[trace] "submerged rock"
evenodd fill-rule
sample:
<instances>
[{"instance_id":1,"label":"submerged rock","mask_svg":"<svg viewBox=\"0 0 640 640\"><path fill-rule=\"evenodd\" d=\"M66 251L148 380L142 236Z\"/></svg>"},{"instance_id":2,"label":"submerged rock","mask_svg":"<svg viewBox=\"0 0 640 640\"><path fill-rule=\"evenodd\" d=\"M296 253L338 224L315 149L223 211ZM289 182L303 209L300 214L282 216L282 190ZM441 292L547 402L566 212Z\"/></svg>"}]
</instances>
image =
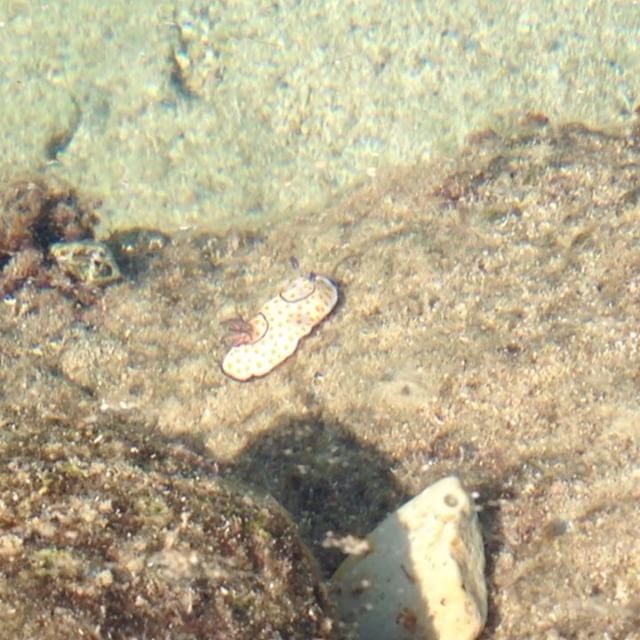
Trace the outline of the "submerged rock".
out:
<instances>
[{"instance_id":1,"label":"submerged rock","mask_svg":"<svg viewBox=\"0 0 640 640\"><path fill-rule=\"evenodd\" d=\"M57 418L45 420L29 416L4 416L0 452L0 622L2 639L125 638L219 639L338 638L315 565L287 514L271 499L262 497L215 477L215 467L193 452L148 437L138 438L121 425L97 423L71 424Z\"/></svg>"},{"instance_id":2,"label":"submerged rock","mask_svg":"<svg viewBox=\"0 0 640 640\"><path fill-rule=\"evenodd\" d=\"M0 186L0 258L13 255L17 252L26 248L34 248L44 252L52 243L66 241L71 242L84 239L93 239L98 217L94 210L96 203L82 196L71 186L56 180L44 180L38 177L31 179L3 180Z\"/></svg>"},{"instance_id":3,"label":"submerged rock","mask_svg":"<svg viewBox=\"0 0 640 640\"><path fill-rule=\"evenodd\" d=\"M457 477L449 476L430 486L385 519L368 537L365 554L352 556L340 566L333 579L340 612L345 620L353 622L360 640L471 640L480 634L487 617L487 592L485 583L483 542L473 501L463 488Z\"/></svg>"},{"instance_id":4,"label":"submerged rock","mask_svg":"<svg viewBox=\"0 0 640 640\"><path fill-rule=\"evenodd\" d=\"M53 288L81 302L91 302L93 297L92 286L107 284L119 279L119 269L108 249L100 243L95 242L94 234L98 219L95 209L96 203L81 195L71 186L55 180L45 180L41 178L9 180L0 177L0 297L12 294L27 284L42 288Z\"/></svg>"}]
</instances>

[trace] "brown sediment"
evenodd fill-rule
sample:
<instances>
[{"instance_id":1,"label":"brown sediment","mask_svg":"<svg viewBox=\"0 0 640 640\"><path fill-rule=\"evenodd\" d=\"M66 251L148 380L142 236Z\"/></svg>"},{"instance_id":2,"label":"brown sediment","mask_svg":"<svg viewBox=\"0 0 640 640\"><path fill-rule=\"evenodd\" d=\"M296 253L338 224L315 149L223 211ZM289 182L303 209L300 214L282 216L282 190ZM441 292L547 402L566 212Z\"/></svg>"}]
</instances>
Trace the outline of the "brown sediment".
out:
<instances>
[{"instance_id":1,"label":"brown sediment","mask_svg":"<svg viewBox=\"0 0 640 640\"><path fill-rule=\"evenodd\" d=\"M393 169L325 211L268 229L260 242L176 237L136 280L126 279L107 288L94 306L80 311L55 292L22 288L3 307L0 316L0 407L36 411L38 415L65 415L71 405L81 413L134 419L166 436L194 441L228 475L239 476L274 495L291 512L328 575L340 560L320 544L329 529L336 536L365 534L402 499L443 476L458 472L468 487L479 490L489 569L490 604L486 638L632 636L638 624L638 476L634 469L640 456L637 355L640 348L640 208L640 148L637 130L605 131L579 126L552 127L537 115L513 136L480 135L461 156L404 169ZM288 277L291 254L310 270L328 274L340 284L341 300L335 312L290 360L265 378L243 385L227 380L219 367L225 351L221 319L245 316L263 302L259 292L272 289Z\"/></svg>"}]
</instances>

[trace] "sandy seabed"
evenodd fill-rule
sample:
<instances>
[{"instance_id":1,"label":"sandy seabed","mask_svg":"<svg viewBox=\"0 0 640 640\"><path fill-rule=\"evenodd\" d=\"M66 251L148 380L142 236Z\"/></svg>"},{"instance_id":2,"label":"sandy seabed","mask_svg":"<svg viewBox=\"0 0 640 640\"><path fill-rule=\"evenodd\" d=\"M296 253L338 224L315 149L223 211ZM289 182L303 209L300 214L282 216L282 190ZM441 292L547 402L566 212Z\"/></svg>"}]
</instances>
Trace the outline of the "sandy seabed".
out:
<instances>
[{"instance_id":1,"label":"sandy seabed","mask_svg":"<svg viewBox=\"0 0 640 640\"><path fill-rule=\"evenodd\" d=\"M371 172L456 151L470 132L487 127L506 127L524 109L541 110L555 121L628 124L640 95L640 10L632 0L542 0L506 3L487 0L384 2L377 0L302 2L297 0L213 2L209 0L114 0L98 5L91 0L13 1L0 2L0 59L5 67L0 87L0 137L2 162L58 176L101 198L105 234L133 222L172 232L188 225L212 232L297 217L301 212L321 210Z\"/></svg>"},{"instance_id":2,"label":"sandy seabed","mask_svg":"<svg viewBox=\"0 0 640 640\"><path fill-rule=\"evenodd\" d=\"M532 117L515 136L501 137L490 131L476 135L460 157L380 173L371 183L319 213L255 232L232 232L223 236L175 236L163 252L135 266L120 283L107 287L94 305L81 305L67 292L25 285L0 306L0 416L36 414L45 419L81 423L107 415L191 446L213 461L223 476L240 479L275 496L290 512L328 577L339 562L339 554L320 545L326 533L363 535L403 499L443 476L455 472L478 494L488 563L489 618L483 638L640 638L639 518L640 386L640 130L604 132L573 124L555 128ZM304 270L328 274L341 285L340 305L287 362L263 378L243 384L226 378L219 367L225 351L223 319L252 313L291 277L290 257L295 256Z\"/></svg>"}]
</instances>

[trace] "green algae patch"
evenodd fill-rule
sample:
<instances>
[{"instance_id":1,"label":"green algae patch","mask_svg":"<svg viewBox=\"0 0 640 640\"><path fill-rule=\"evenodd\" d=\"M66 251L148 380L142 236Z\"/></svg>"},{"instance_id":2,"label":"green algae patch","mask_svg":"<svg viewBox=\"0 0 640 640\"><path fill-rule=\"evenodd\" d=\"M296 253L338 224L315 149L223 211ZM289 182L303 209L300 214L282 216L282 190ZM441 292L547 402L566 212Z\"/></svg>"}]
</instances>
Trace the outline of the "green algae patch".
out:
<instances>
[{"instance_id":1,"label":"green algae patch","mask_svg":"<svg viewBox=\"0 0 640 640\"><path fill-rule=\"evenodd\" d=\"M31 554L31 565L32 575L42 578L53 579L69 579L80 578L82 571L82 560L69 551L53 547L39 550Z\"/></svg>"}]
</instances>

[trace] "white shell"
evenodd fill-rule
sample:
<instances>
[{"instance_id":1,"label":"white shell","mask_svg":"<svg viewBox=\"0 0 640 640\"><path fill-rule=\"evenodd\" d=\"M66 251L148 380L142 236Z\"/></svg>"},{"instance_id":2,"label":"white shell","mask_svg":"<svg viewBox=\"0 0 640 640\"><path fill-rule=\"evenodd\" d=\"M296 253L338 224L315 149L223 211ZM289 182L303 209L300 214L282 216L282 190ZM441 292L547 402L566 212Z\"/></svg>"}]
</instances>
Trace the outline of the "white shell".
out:
<instances>
[{"instance_id":1,"label":"white shell","mask_svg":"<svg viewBox=\"0 0 640 640\"><path fill-rule=\"evenodd\" d=\"M251 342L232 347L227 353L222 363L224 373L237 380L244 381L254 377L264 376L294 353L301 338L305 336L332 311L338 300L338 290L336 284L326 276L313 274L308 276L301 276L288 283L276 296L264 304L257 314L249 321L253 329L252 333L254 337Z\"/></svg>"},{"instance_id":2,"label":"white shell","mask_svg":"<svg viewBox=\"0 0 640 640\"><path fill-rule=\"evenodd\" d=\"M487 597L484 575L484 550L477 515L472 501L457 477L449 476L433 484L385 519L367 538L370 548L366 555L349 557L339 568L332 580L339 610L345 622L352 623L360 640L471 640L479 635L486 621Z\"/></svg>"}]
</instances>

